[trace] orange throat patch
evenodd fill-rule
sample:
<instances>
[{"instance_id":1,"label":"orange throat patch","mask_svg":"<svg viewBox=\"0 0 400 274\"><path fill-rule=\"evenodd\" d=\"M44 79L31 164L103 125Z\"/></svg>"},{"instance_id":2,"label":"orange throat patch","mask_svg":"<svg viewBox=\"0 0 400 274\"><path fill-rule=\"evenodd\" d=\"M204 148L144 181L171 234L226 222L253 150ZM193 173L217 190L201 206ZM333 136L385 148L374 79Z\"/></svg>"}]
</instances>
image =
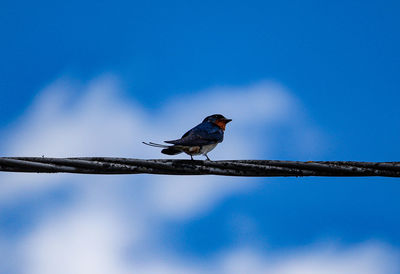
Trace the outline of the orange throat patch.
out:
<instances>
[{"instance_id":1,"label":"orange throat patch","mask_svg":"<svg viewBox=\"0 0 400 274\"><path fill-rule=\"evenodd\" d=\"M226 123L222 121L218 120L214 122L217 126L219 126L224 132L226 125Z\"/></svg>"}]
</instances>

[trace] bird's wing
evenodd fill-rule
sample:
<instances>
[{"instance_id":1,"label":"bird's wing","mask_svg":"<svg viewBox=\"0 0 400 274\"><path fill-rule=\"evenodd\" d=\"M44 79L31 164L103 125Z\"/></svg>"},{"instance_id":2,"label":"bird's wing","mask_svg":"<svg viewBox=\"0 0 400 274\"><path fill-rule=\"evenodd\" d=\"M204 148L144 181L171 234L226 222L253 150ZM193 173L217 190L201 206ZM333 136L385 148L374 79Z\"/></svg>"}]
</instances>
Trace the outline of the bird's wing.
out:
<instances>
[{"instance_id":1,"label":"bird's wing","mask_svg":"<svg viewBox=\"0 0 400 274\"><path fill-rule=\"evenodd\" d=\"M186 146L199 146L212 144L222 142L223 138L223 131L216 126L202 123L187 132L183 135L181 139L176 140L166 141L165 142L170 144Z\"/></svg>"}]
</instances>

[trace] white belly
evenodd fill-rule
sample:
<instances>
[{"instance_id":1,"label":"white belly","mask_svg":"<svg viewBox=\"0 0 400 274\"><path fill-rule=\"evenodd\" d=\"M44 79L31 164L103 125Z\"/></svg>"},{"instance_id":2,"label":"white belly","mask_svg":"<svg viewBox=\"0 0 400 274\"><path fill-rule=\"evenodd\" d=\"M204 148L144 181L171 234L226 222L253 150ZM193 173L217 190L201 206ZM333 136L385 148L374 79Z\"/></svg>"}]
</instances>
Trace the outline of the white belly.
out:
<instances>
[{"instance_id":1,"label":"white belly","mask_svg":"<svg viewBox=\"0 0 400 274\"><path fill-rule=\"evenodd\" d=\"M217 142L216 144L206 145L202 146L202 147L199 154L203 154L204 155L211 151L212 150L217 146Z\"/></svg>"},{"instance_id":2,"label":"white belly","mask_svg":"<svg viewBox=\"0 0 400 274\"><path fill-rule=\"evenodd\" d=\"M212 145L197 146L187 147L189 146L183 146L179 147L182 151L189 155L193 155L191 156L198 155L204 155L211 151L212 150L218 145L216 144L210 144ZM178 147L177 145L176 147Z\"/></svg>"}]
</instances>

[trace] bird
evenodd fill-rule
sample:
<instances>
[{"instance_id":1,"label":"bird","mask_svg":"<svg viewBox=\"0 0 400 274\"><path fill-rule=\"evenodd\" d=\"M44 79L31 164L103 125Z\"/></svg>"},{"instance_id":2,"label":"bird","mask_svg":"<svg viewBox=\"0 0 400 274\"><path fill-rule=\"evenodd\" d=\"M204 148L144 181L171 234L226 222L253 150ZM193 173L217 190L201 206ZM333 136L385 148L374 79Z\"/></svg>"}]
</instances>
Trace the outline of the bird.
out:
<instances>
[{"instance_id":1,"label":"bird","mask_svg":"<svg viewBox=\"0 0 400 274\"><path fill-rule=\"evenodd\" d=\"M214 114L206 117L202 122L185 133L180 139L165 141L164 142L172 145L166 145L149 142L141 142L146 145L156 147L163 148L161 152L168 155L176 155L183 152L190 155L192 161L194 155L204 155L207 160L211 161L207 154L223 141L226 124L232 121L232 119L228 119L220 114Z\"/></svg>"}]
</instances>

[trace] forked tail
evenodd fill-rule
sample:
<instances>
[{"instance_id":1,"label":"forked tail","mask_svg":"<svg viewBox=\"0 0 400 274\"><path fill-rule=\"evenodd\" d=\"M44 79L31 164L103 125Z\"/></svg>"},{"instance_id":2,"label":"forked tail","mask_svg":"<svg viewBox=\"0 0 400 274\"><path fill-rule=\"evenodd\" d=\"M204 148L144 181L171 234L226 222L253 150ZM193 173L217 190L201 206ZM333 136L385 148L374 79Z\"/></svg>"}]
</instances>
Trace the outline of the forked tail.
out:
<instances>
[{"instance_id":1,"label":"forked tail","mask_svg":"<svg viewBox=\"0 0 400 274\"><path fill-rule=\"evenodd\" d=\"M164 145L151 142L145 143L147 142L141 142L144 144L150 146L159 148L163 148L163 150L161 151L163 154L172 155L176 155L181 153L182 151L176 148L172 145L173 146Z\"/></svg>"},{"instance_id":2,"label":"forked tail","mask_svg":"<svg viewBox=\"0 0 400 274\"><path fill-rule=\"evenodd\" d=\"M159 144L151 142L145 143L147 142L142 142L143 144L154 147L163 148L168 148L171 146Z\"/></svg>"}]
</instances>

